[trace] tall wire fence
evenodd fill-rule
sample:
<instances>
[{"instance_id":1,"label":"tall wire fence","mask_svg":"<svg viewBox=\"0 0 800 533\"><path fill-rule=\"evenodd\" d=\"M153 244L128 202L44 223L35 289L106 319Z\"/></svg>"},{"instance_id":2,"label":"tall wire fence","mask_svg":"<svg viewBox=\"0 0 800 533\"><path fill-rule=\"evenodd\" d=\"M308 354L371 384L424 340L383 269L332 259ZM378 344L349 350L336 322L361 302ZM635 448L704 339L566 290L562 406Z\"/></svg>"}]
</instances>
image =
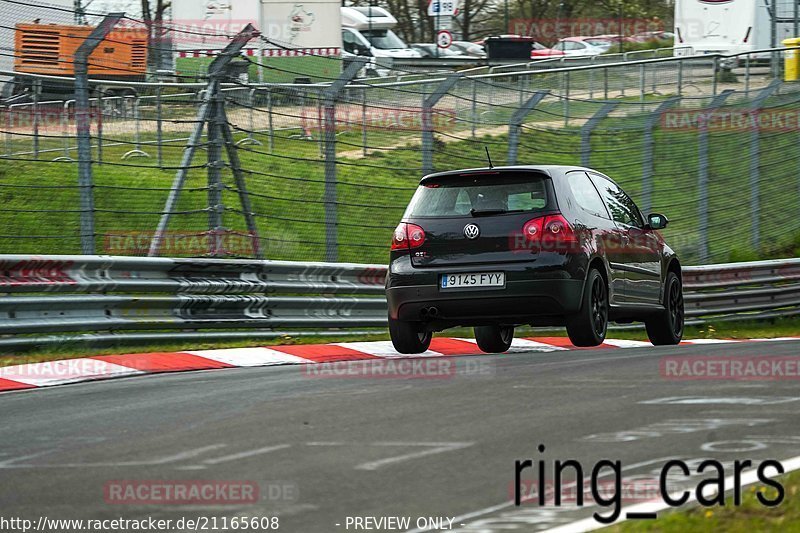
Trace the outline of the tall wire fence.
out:
<instances>
[{"instance_id":1,"label":"tall wire fence","mask_svg":"<svg viewBox=\"0 0 800 533\"><path fill-rule=\"evenodd\" d=\"M672 220L664 235L686 262L697 264L771 255L789 249L800 233L800 93L794 83L781 81L783 52L776 51L777 64L763 63L758 55L657 58L627 62L547 63L516 66L523 70L489 69L421 75L417 72L394 71L395 77L362 78L366 66L336 57L313 57L314 81L302 83L253 83L240 74L260 69L295 78L312 77L297 55L284 65L245 53L237 76L209 77L206 63L192 75L171 82L97 81L90 102L93 207L87 212L81 199L88 189L79 185L75 98L68 94L50 94L66 79L1 71L26 89L0 106L0 253L80 253L89 238L98 254L243 257L312 261L385 262L390 237L422 175L437 170L486 166L486 147L495 160L516 164L580 164L598 169L618 181L646 211L663 212ZM93 220L91 235L86 235L86 216ZM3 53L18 53L5 41ZM202 115L210 101L216 112Z\"/></svg>"}]
</instances>

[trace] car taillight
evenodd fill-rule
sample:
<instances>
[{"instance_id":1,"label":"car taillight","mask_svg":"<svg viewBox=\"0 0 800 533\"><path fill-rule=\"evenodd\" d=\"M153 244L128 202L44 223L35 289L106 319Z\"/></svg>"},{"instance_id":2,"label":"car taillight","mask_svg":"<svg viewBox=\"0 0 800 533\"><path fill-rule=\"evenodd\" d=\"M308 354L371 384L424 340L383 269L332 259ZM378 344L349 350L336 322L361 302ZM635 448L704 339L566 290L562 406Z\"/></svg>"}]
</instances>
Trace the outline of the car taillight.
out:
<instances>
[{"instance_id":1,"label":"car taillight","mask_svg":"<svg viewBox=\"0 0 800 533\"><path fill-rule=\"evenodd\" d=\"M528 221L523 225L522 233L526 243L538 245L537 248L543 251L550 251L563 252L571 250L571 245L577 243L577 236L572 228L561 214L535 218Z\"/></svg>"},{"instance_id":2,"label":"car taillight","mask_svg":"<svg viewBox=\"0 0 800 533\"><path fill-rule=\"evenodd\" d=\"M420 247L425 243L425 232L420 226L408 223L400 223L395 230L393 236L391 250L404 251Z\"/></svg>"},{"instance_id":3,"label":"car taillight","mask_svg":"<svg viewBox=\"0 0 800 533\"><path fill-rule=\"evenodd\" d=\"M575 233L567 221L562 215L553 215L545 218L543 229L542 240L545 241L549 239L555 242L575 242L577 241Z\"/></svg>"},{"instance_id":4,"label":"car taillight","mask_svg":"<svg viewBox=\"0 0 800 533\"><path fill-rule=\"evenodd\" d=\"M544 220L543 216L539 218L536 218L529 221L523 226L523 235L527 241L534 242L540 241Z\"/></svg>"}]
</instances>

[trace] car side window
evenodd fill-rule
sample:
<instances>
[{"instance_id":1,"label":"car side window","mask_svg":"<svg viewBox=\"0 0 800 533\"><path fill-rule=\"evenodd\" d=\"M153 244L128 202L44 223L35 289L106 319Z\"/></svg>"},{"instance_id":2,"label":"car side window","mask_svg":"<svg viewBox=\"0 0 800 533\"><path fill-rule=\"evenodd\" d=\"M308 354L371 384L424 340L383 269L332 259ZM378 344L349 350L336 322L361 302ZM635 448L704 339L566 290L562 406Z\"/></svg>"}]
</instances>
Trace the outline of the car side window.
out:
<instances>
[{"instance_id":1,"label":"car side window","mask_svg":"<svg viewBox=\"0 0 800 533\"><path fill-rule=\"evenodd\" d=\"M644 226L641 216L635 204L630 197L615 184L609 180L597 174L590 174L614 221L620 223L631 226L640 227Z\"/></svg>"},{"instance_id":2,"label":"car side window","mask_svg":"<svg viewBox=\"0 0 800 533\"><path fill-rule=\"evenodd\" d=\"M582 171L577 171L568 173L568 183L572 192L573 196L580 207L589 213L599 217L609 219L608 213L598 192L586 173Z\"/></svg>"}]
</instances>

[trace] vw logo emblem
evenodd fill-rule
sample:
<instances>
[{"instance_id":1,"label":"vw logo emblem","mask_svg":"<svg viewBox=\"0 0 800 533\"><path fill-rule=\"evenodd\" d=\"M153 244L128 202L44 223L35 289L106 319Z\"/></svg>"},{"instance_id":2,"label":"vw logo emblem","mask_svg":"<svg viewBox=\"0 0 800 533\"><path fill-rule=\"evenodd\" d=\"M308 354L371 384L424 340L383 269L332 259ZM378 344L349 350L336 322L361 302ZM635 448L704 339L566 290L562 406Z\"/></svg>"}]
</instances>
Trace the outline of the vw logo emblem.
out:
<instances>
[{"instance_id":1,"label":"vw logo emblem","mask_svg":"<svg viewBox=\"0 0 800 533\"><path fill-rule=\"evenodd\" d=\"M479 237L480 233L480 229L477 225L473 224L467 224L464 229L464 235L469 239L473 240Z\"/></svg>"}]
</instances>

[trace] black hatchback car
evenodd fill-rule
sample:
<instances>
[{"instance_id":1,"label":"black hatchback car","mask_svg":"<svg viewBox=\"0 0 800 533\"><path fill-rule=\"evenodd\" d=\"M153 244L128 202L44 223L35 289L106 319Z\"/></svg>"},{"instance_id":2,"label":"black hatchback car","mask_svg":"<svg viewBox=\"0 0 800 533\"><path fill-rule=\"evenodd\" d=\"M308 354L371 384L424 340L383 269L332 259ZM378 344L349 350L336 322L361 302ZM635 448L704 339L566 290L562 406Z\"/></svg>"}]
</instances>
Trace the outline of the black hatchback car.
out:
<instances>
[{"instance_id":1,"label":"black hatchback car","mask_svg":"<svg viewBox=\"0 0 800 533\"><path fill-rule=\"evenodd\" d=\"M450 171L424 176L393 236L390 265L386 283L391 340L400 353L420 353L428 349L433 332L457 326L473 326L478 346L487 353L504 352L510 347L516 326L566 326L571 342L577 346L594 346L604 342L609 319L621 323L644 321L652 344L677 344L682 339L684 315L680 262L658 231L669 223L663 214L651 214L645 219L634 202L612 179L592 169L566 166L514 166Z\"/></svg>"}]
</instances>

